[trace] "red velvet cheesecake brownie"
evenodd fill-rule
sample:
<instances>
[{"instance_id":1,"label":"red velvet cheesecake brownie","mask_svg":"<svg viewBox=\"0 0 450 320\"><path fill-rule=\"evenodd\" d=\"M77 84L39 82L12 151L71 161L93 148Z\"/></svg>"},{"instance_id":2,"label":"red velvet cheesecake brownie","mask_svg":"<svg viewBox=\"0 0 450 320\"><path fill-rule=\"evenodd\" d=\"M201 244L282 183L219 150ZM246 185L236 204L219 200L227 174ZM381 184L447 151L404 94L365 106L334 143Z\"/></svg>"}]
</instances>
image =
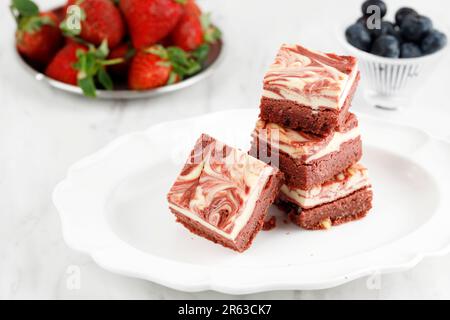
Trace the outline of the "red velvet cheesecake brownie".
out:
<instances>
[{"instance_id":1,"label":"red velvet cheesecake brownie","mask_svg":"<svg viewBox=\"0 0 450 320\"><path fill-rule=\"evenodd\" d=\"M303 228L312 230L321 229L328 229L333 225L337 225L346 222L359 219L365 216L372 206L372 191L366 168L359 164L355 164L332 179L321 185L306 190L297 188L292 188L285 185L281 187L279 198L277 200L277 205L289 214L290 220Z\"/></svg>"},{"instance_id":2,"label":"red velvet cheesecake brownie","mask_svg":"<svg viewBox=\"0 0 450 320\"><path fill-rule=\"evenodd\" d=\"M341 131L335 131L322 137L291 129L284 128L277 124L259 119L252 135L253 139L251 153L263 161L278 167L284 173L286 184L292 187L307 189L325 182L352 165L359 161L362 155L362 145L356 116L349 112L343 125ZM277 158L278 164L267 162L266 157L270 161Z\"/></svg>"},{"instance_id":3,"label":"red velvet cheesecake brownie","mask_svg":"<svg viewBox=\"0 0 450 320\"><path fill-rule=\"evenodd\" d=\"M263 120L279 124L287 128L298 129L320 135L327 134L336 129L341 127L344 122L360 77L358 70L356 58L349 56L340 56L329 53L323 53L307 49L299 45L290 45L284 44L280 49L274 62L270 67L264 78L264 87L260 110L260 116Z\"/></svg>"},{"instance_id":4,"label":"red velvet cheesecake brownie","mask_svg":"<svg viewBox=\"0 0 450 320\"><path fill-rule=\"evenodd\" d=\"M167 196L170 210L175 214L177 221L181 223L192 232L224 246L240 252L248 249L257 233L261 230L269 207L274 201L282 183L283 175L278 169L270 166L240 150L228 146L207 135L202 135L198 140L186 163Z\"/></svg>"}]
</instances>

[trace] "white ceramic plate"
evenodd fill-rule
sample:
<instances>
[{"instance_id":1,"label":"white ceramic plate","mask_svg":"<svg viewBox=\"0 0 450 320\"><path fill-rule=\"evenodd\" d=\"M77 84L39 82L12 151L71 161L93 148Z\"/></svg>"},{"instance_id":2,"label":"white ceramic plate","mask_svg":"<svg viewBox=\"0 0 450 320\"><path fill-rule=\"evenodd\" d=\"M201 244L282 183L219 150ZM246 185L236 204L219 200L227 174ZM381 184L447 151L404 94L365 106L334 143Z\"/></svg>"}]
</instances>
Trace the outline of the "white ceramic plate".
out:
<instances>
[{"instance_id":1,"label":"white ceramic plate","mask_svg":"<svg viewBox=\"0 0 450 320\"><path fill-rule=\"evenodd\" d=\"M190 233L174 220L166 205L166 193L177 175L190 149L201 132L206 132L228 143L245 149L249 148L250 134L257 117L258 110L235 110L207 115L201 117L156 125L146 131L123 136L93 155L82 160L70 168L67 178L58 185L54 193L54 202L61 216L64 238L70 247L88 254L101 266L113 272L149 280L175 289L187 291L215 290L232 294L243 294L270 290L293 289L319 289L335 286L375 272L392 272L411 268L425 256L446 253L450 246L450 198L443 193L450 191L450 144L439 140L418 129L389 123L360 115L360 121L364 144L364 163L369 169L374 188L374 207L365 219L333 228L328 231L306 231L285 223L279 217L277 229L259 233L250 249L241 255ZM271 214L282 215L272 207Z\"/></svg>"}]
</instances>

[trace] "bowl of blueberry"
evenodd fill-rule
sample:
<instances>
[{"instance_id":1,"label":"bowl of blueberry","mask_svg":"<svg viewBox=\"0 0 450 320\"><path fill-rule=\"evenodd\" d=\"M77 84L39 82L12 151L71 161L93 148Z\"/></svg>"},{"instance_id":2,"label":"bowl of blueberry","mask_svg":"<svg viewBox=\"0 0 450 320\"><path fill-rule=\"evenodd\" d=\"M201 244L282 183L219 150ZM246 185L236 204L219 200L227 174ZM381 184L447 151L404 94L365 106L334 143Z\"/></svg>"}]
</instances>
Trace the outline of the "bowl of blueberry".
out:
<instances>
[{"instance_id":1,"label":"bowl of blueberry","mask_svg":"<svg viewBox=\"0 0 450 320\"><path fill-rule=\"evenodd\" d=\"M387 109L396 109L411 105L412 93L420 89L447 50L447 37L442 27L437 27L432 19L409 7L402 7L396 11L391 20L387 19L388 8L383 0L368 0L363 2L361 8L363 15L350 25L346 25L340 36L342 44L348 52L358 58L362 75L366 85L366 98L375 106Z\"/></svg>"}]
</instances>

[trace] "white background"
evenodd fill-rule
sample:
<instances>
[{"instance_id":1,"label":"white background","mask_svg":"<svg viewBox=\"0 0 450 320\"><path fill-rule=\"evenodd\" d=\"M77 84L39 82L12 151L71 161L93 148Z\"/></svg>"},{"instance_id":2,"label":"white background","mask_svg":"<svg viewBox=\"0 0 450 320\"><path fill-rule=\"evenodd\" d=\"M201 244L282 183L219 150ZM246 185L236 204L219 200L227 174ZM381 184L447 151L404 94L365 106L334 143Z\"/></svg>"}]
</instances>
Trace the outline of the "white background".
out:
<instances>
[{"instance_id":1,"label":"white background","mask_svg":"<svg viewBox=\"0 0 450 320\"><path fill-rule=\"evenodd\" d=\"M231 108L256 108L261 94L261 80L279 45L284 42L296 42L312 48L328 51L341 51L335 35L335 29L359 16L360 1L246 0L199 0L203 8L212 12L214 20L223 30L226 46L226 57L216 74L207 81L184 91L155 99L129 102L90 100L55 91L37 82L25 72L15 57L13 45L14 22L7 9L8 1L2 1L0 12L0 28L2 32L0 44L0 298L127 298L143 299L234 298L214 292L190 294L176 291L145 281L123 277L105 271L93 263L91 259L68 248L61 237L59 218L50 198L54 187L64 176L68 166L82 157L90 154L122 134L143 129L158 122L189 117L209 112ZM410 271L382 276L378 290L367 286L367 279L361 279L329 290L272 292L242 296L242 298L315 298L319 299L378 298L450 298L450 256L427 259ZM407 110L391 112L378 110L366 104L362 97L360 88L352 109L388 119L412 124L423 128L440 137L450 139L450 93L448 75L450 68L450 58L447 54L433 76L415 96L414 106ZM446 21L450 7L447 0L409 1L386 1L392 10L407 4L440 22ZM77 266L81 273L81 288L72 291L68 286L70 266ZM65 1L37 1L45 8Z\"/></svg>"}]
</instances>

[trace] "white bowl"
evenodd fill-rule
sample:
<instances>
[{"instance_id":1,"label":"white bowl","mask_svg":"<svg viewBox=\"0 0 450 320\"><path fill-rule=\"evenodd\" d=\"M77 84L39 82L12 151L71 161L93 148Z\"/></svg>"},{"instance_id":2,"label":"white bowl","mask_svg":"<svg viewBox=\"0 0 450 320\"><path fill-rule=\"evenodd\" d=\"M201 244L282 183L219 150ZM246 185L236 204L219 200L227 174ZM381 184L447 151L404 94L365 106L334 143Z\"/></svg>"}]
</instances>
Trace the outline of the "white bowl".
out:
<instances>
[{"instance_id":1,"label":"white bowl","mask_svg":"<svg viewBox=\"0 0 450 320\"><path fill-rule=\"evenodd\" d=\"M435 53L420 57L396 59L377 56L359 49L353 46L346 40L345 31L348 25L340 29L338 36L342 46L349 54L358 58L362 78L366 86L365 97L375 106L386 109L395 109L410 106L413 98L413 93L424 87L424 85L442 57L447 53L448 45Z\"/></svg>"}]
</instances>

